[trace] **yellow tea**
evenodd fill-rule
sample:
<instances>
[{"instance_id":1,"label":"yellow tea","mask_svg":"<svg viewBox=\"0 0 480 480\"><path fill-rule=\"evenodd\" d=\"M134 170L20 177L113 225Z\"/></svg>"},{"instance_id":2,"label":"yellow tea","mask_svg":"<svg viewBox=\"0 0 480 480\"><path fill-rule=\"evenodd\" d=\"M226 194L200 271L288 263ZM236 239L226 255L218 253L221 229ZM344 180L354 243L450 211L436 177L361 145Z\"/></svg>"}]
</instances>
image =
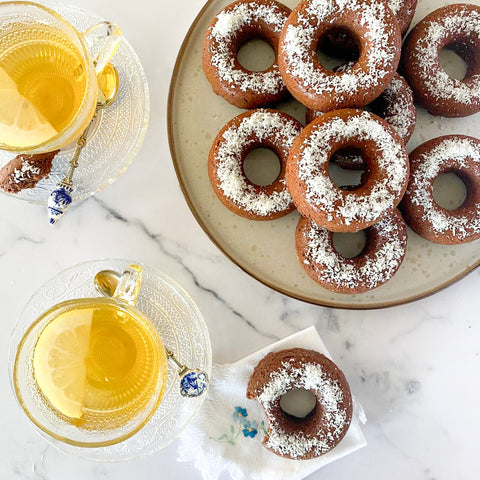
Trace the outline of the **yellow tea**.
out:
<instances>
[{"instance_id":1,"label":"yellow tea","mask_svg":"<svg viewBox=\"0 0 480 480\"><path fill-rule=\"evenodd\" d=\"M74 304L51 320L40 333L33 354L33 372L39 390L56 412L73 424L84 429L106 430L116 428L125 424L146 408L161 387L160 399L164 387L167 369L165 353L157 333L149 322L133 316L126 310L112 303L91 300L91 303Z\"/></svg>"},{"instance_id":2,"label":"yellow tea","mask_svg":"<svg viewBox=\"0 0 480 480\"><path fill-rule=\"evenodd\" d=\"M0 37L0 143L10 146L17 147L39 144L47 141L65 128L75 117L81 106L87 84L85 61L83 55L64 32L51 26L35 22L29 24L20 24L9 33Z\"/></svg>"}]
</instances>

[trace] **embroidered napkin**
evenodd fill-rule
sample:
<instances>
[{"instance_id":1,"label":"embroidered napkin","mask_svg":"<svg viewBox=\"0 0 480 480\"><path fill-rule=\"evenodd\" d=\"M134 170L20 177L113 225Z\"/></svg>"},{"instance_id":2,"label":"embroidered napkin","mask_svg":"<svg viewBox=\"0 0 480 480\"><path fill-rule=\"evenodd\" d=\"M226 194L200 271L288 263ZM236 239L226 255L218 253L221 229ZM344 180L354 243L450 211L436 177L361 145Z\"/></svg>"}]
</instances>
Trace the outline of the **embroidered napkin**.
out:
<instances>
[{"instance_id":1,"label":"embroidered napkin","mask_svg":"<svg viewBox=\"0 0 480 480\"><path fill-rule=\"evenodd\" d=\"M205 403L195 419L181 436L178 461L182 462L193 461L196 467L201 473L204 480L218 480L224 472L229 473L233 480L300 480L327 464L351 453L365 446L366 442L359 425L359 419L364 424L365 418L362 408L354 402L355 406L352 422L346 435L336 447L323 456L309 460L291 460L276 455L261 445L267 427L264 413L257 401L246 399L246 391L249 378L258 362L269 352L298 347L315 350L331 358L318 333L314 327L309 328L271 345L233 364L213 365L210 384Z\"/></svg>"}]
</instances>

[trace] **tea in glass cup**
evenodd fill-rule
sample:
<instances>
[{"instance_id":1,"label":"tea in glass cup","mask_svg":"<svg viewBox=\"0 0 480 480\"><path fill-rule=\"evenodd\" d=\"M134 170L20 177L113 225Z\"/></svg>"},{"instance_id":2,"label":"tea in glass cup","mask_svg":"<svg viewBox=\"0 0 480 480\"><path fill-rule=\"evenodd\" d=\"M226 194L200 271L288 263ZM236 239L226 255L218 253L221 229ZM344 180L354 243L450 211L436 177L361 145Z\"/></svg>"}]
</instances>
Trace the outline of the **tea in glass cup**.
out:
<instances>
[{"instance_id":1,"label":"tea in glass cup","mask_svg":"<svg viewBox=\"0 0 480 480\"><path fill-rule=\"evenodd\" d=\"M145 425L161 402L167 378L167 361L163 344L153 323L134 307L138 295L141 271L136 267L131 267L125 273L113 299L100 298L69 300L54 306L39 317L25 334L18 347L14 368L14 388L21 405L29 417L41 430L57 439L77 446L92 447L112 445L128 438Z\"/></svg>"},{"instance_id":2,"label":"tea in glass cup","mask_svg":"<svg viewBox=\"0 0 480 480\"><path fill-rule=\"evenodd\" d=\"M121 32L116 25L107 22L94 26L82 34L55 12L43 6L28 2L0 2L0 149L30 153L40 153L59 149L79 137L93 117L97 100L98 88L96 76L104 67L115 51L121 38ZM92 56L91 50L96 52L96 58Z\"/></svg>"}]
</instances>

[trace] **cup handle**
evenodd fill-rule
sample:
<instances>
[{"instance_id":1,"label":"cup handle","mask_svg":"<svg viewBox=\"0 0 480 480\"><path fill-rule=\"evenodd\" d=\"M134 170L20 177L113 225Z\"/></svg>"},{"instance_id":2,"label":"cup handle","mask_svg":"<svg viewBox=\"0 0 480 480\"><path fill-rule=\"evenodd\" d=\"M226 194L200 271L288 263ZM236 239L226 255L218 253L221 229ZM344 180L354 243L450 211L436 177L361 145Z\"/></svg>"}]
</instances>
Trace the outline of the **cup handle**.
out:
<instances>
[{"instance_id":1,"label":"cup handle","mask_svg":"<svg viewBox=\"0 0 480 480\"><path fill-rule=\"evenodd\" d=\"M85 31L83 35L87 43L93 58L94 67L97 73L101 72L117 50L123 34L117 24L105 21L93 26Z\"/></svg>"},{"instance_id":2,"label":"cup handle","mask_svg":"<svg viewBox=\"0 0 480 480\"><path fill-rule=\"evenodd\" d=\"M131 306L135 306L138 298L141 285L142 273L142 268L137 265L129 265L120 278L117 286L112 298L126 303Z\"/></svg>"}]
</instances>

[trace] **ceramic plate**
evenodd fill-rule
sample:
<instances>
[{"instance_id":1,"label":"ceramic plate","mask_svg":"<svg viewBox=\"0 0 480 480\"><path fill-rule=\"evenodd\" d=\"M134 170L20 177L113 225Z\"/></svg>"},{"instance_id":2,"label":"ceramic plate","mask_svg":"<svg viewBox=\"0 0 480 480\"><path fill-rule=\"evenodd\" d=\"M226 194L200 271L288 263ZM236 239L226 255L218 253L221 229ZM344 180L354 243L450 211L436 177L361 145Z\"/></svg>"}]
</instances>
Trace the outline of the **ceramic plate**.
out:
<instances>
[{"instance_id":1,"label":"ceramic plate","mask_svg":"<svg viewBox=\"0 0 480 480\"><path fill-rule=\"evenodd\" d=\"M480 264L480 241L458 246L445 246L429 243L410 231L407 257L397 275L388 283L370 292L357 295L345 295L332 293L324 289L309 278L297 259L294 241L295 228L298 221L298 213L293 213L279 220L267 222L250 221L237 216L226 209L213 192L208 178L207 165L208 154L214 138L225 123L242 112L214 94L203 73L201 60L203 36L210 22L230 0L210 0L197 17L187 35L179 53L171 84L169 103L168 122L171 153L178 177L187 202L199 223L215 244L236 264L259 281L280 292L295 298L320 305L356 309L379 308L405 303L427 296L451 284L471 271ZM462 119L449 119L433 117L419 107L416 131L408 146L409 151L429 139L442 135L457 133L478 136L478 125L480 114ZM434 0L419 1L414 24L435 9L450 2ZM293 101L279 107L303 121L303 111L300 105ZM251 56L249 67L255 62L255 56L262 55L262 49L253 45L242 54ZM456 69L454 58L445 58L449 68ZM292 7L298 2L285 0L288 6ZM480 0L475 0L471 3L480 4Z\"/></svg>"}]
</instances>

